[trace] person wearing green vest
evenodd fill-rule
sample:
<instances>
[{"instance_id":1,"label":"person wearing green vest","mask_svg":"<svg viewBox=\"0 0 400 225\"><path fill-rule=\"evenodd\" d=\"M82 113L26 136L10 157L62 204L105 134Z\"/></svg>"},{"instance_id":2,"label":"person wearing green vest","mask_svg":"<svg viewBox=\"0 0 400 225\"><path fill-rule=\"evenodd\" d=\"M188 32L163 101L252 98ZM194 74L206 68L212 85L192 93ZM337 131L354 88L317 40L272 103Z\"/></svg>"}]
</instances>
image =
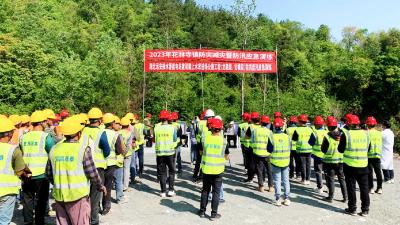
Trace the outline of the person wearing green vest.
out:
<instances>
[{"instance_id":1,"label":"person wearing green vest","mask_svg":"<svg viewBox=\"0 0 400 225\"><path fill-rule=\"evenodd\" d=\"M174 184L175 178L175 150L177 138L177 134L176 127L168 124L169 112L166 110L161 110L159 114L159 119L161 122L161 124L155 127L154 131L155 141L155 146L157 169L157 176L160 183L161 190L160 195L163 198L167 196L171 197L175 196ZM168 192L166 186L167 178L169 183L169 187ZM168 166L168 171L166 170Z\"/></svg>"},{"instance_id":2,"label":"person wearing green vest","mask_svg":"<svg viewBox=\"0 0 400 225\"><path fill-rule=\"evenodd\" d=\"M369 179L369 186L370 194L374 194L375 193L380 194L384 193L382 191L382 184L383 182L381 166L382 144L382 132L376 129L377 122L375 118L372 116L366 118L365 124L367 125L371 143L371 148L368 154ZM377 188L375 191L373 190L374 186L373 181L373 173L374 171L376 176L377 182Z\"/></svg>"},{"instance_id":3,"label":"person wearing green vest","mask_svg":"<svg viewBox=\"0 0 400 225\"><path fill-rule=\"evenodd\" d=\"M46 133L44 131L47 121L47 115L42 111L34 111L31 116L31 123L34 128L23 136L20 142L20 147L23 153L24 160L29 169L32 171L32 179L23 183L22 185L23 199L23 206L24 224L44 224L44 220L49 196L49 183L45 175L45 169L48 158L48 153L55 144L55 139Z\"/></svg>"},{"instance_id":4,"label":"person wearing green vest","mask_svg":"<svg viewBox=\"0 0 400 225\"><path fill-rule=\"evenodd\" d=\"M325 175L326 183L328 190L328 197L324 198L324 200L332 204L334 195L335 187L335 176L337 176L340 185L343 198L341 201L345 203L347 200L347 191L346 186L343 169L343 153L338 152L338 148L340 137L340 133L338 129L338 123L336 119L331 116L327 116L327 124L329 132L325 134L321 146L321 150L324 154L323 161L323 167Z\"/></svg>"},{"instance_id":5,"label":"person wearing green vest","mask_svg":"<svg viewBox=\"0 0 400 225\"><path fill-rule=\"evenodd\" d=\"M210 219L211 220L219 219L222 215L218 214L218 209L220 198L220 194L222 183L222 176L225 169L225 161L229 153L229 149L223 135L219 134L223 128L223 122L219 119L213 119L210 121L211 135L204 135L204 142L202 151L203 151L201 163L201 169L203 173L203 185L201 195L200 209L197 214L202 218L204 218L208 202L208 198L212 188L212 194L211 207L212 209Z\"/></svg>"},{"instance_id":6,"label":"person wearing green vest","mask_svg":"<svg viewBox=\"0 0 400 225\"><path fill-rule=\"evenodd\" d=\"M90 139L92 155L95 165L97 171L100 176L103 186L104 184L104 172L107 167L107 163L105 159L110 155L110 145L109 147L107 136L103 129L99 129L103 115L102 111L98 108L94 107L95 108L90 109L88 113L89 125L82 130L82 136L88 136ZM90 192L91 216L91 225L98 225L99 223L100 202L102 197L102 193L98 191L98 188L95 184L91 183Z\"/></svg>"},{"instance_id":7,"label":"person wearing green vest","mask_svg":"<svg viewBox=\"0 0 400 225\"><path fill-rule=\"evenodd\" d=\"M89 225L91 212L89 193L90 195L90 182L97 187L97 191L106 193L106 188L102 185L102 181L95 165L89 143L90 140L88 136L82 136L82 129L85 127L75 118L71 117L64 120L60 128L65 138L65 139L54 146L49 154L49 159L46 168L46 175L48 179L53 185L53 198L55 199L56 221L58 225Z\"/></svg>"},{"instance_id":8,"label":"person wearing green vest","mask_svg":"<svg viewBox=\"0 0 400 225\"><path fill-rule=\"evenodd\" d=\"M177 167L177 173L180 175L182 172L182 162L181 153L182 143L181 141L183 132L180 125L180 122L178 122L179 117L179 113L177 112L172 112L170 116L170 121L169 119L170 124L174 126L176 128L177 132L177 136L176 155L176 160L177 164L176 169Z\"/></svg>"},{"instance_id":9,"label":"person wearing green vest","mask_svg":"<svg viewBox=\"0 0 400 225\"><path fill-rule=\"evenodd\" d=\"M134 126L134 127L136 130L136 134L137 134L136 138L136 142L135 142L139 149L137 151L138 167L136 167L138 176L139 175L142 175L144 166L144 154L145 134L145 126L144 124L140 122L139 117L138 115L135 115L136 122Z\"/></svg>"},{"instance_id":10,"label":"person wearing green vest","mask_svg":"<svg viewBox=\"0 0 400 225\"><path fill-rule=\"evenodd\" d=\"M250 143L251 149L253 153L253 167L251 174L248 178L248 180L252 180L255 174L257 174L259 190L257 191L264 192L264 187L265 175L264 171L266 171L268 178L268 191L271 192L273 191L273 182L271 166L270 161L270 154L267 149L268 140L272 134L271 130L265 126L270 122L269 117L265 116L260 117L258 112L252 112L251 115L253 126L250 127L246 133L246 136L249 136L251 141Z\"/></svg>"},{"instance_id":11,"label":"person wearing green vest","mask_svg":"<svg viewBox=\"0 0 400 225\"><path fill-rule=\"evenodd\" d=\"M293 133L292 140L297 142L296 143L296 151L299 156L301 164L301 181L303 185L309 185L310 183L311 163L311 159L312 147L308 142L310 137L313 132L311 128L307 126L308 119L307 115L303 114L302 114L298 116L299 126L295 129L297 130Z\"/></svg>"},{"instance_id":12,"label":"person wearing green vest","mask_svg":"<svg viewBox=\"0 0 400 225\"><path fill-rule=\"evenodd\" d=\"M322 160L324 156L324 154L321 150L321 145L324 137L327 132L324 127L324 123L325 123L324 119L320 116L316 116L314 119L314 127L313 132L310 137L308 141L308 142L312 147L312 156L314 163L314 170L316 175L316 179L317 187L315 190L320 194L323 194L323 179L322 175L323 169L323 162Z\"/></svg>"},{"instance_id":13,"label":"person wearing green vest","mask_svg":"<svg viewBox=\"0 0 400 225\"><path fill-rule=\"evenodd\" d=\"M292 140L291 147L290 161L289 170L289 177L290 179L294 178L296 179L301 178L301 161L296 151L296 141ZM285 131L290 137L292 137L297 126L298 121L296 116L291 116L289 121L289 125Z\"/></svg>"},{"instance_id":14,"label":"person wearing green vest","mask_svg":"<svg viewBox=\"0 0 400 225\"><path fill-rule=\"evenodd\" d=\"M239 124L238 137L239 135L241 147L243 158L243 162L247 175L248 165L249 151L250 143L250 139L246 139L246 132L249 126L250 116L251 115L247 112L246 112L242 114L242 123Z\"/></svg>"},{"instance_id":15,"label":"person wearing green vest","mask_svg":"<svg viewBox=\"0 0 400 225\"><path fill-rule=\"evenodd\" d=\"M345 209L345 213L352 215L356 215L356 183L358 183L361 199L361 211L359 215L364 217L368 215L370 202L369 194L368 175L368 154L370 147L371 149L369 134L365 131L360 129L360 120L358 116L352 115L348 122L350 130L342 129L343 133L342 133L338 147L338 152L343 153L344 171L346 184L348 195L348 208Z\"/></svg>"},{"instance_id":16,"label":"person wearing green vest","mask_svg":"<svg viewBox=\"0 0 400 225\"><path fill-rule=\"evenodd\" d=\"M145 126L145 131L146 147L152 147L153 129L153 125L151 120L152 118L152 114L148 113L147 112L146 118L143 119L143 123Z\"/></svg>"},{"instance_id":17,"label":"person wearing green vest","mask_svg":"<svg viewBox=\"0 0 400 225\"><path fill-rule=\"evenodd\" d=\"M121 134L125 144L126 152L125 157L124 155L123 170L123 191L129 191L129 184L131 175L130 172L132 160L133 150L135 146L133 146L133 133L129 131L130 119L127 117L123 117L121 120L121 125L122 127L118 134Z\"/></svg>"},{"instance_id":18,"label":"person wearing green vest","mask_svg":"<svg viewBox=\"0 0 400 225\"><path fill-rule=\"evenodd\" d=\"M123 153L116 156L116 167L114 173L114 182L116 194L116 200L117 204L122 204L127 203L126 199L124 195L124 182L123 184L124 178L124 158L127 153L126 149L127 150L126 146L125 139L121 133L120 134L121 126L121 121L118 116L115 116L115 121L113 125L113 129L116 133L122 140L122 148L124 149Z\"/></svg>"},{"instance_id":19,"label":"person wearing green vest","mask_svg":"<svg viewBox=\"0 0 400 225\"><path fill-rule=\"evenodd\" d=\"M11 140L15 127L13 122L7 118L3 117L0 117L0 188L0 224L10 224L12 219L15 207L16 199L21 187L21 182L19 178L23 179L24 182L29 180L31 178L32 174L26 165L23 158L22 152L18 145L8 144Z\"/></svg>"},{"instance_id":20,"label":"person wearing green vest","mask_svg":"<svg viewBox=\"0 0 400 225\"><path fill-rule=\"evenodd\" d=\"M111 149L110 154L106 159L107 164L107 168L104 172L104 184L107 190L107 194L103 195L102 204L103 210L101 215L107 215L111 208L111 192L113 184L114 178L114 174L117 168L121 168L117 166L117 159L120 155L124 155L125 151L123 141L123 137L114 130L115 124L115 116L111 113L104 113L102 120L105 127L104 133L106 133L110 149ZM118 183L119 187L119 197L118 201L123 201L121 195L123 195L122 188L122 183Z\"/></svg>"},{"instance_id":21,"label":"person wearing green vest","mask_svg":"<svg viewBox=\"0 0 400 225\"><path fill-rule=\"evenodd\" d=\"M271 155L271 159L273 180L275 192L275 203L277 207L282 205L289 206L291 202L289 201L290 189L289 174L290 154L292 145L290 136L282 131L282 128L284 128L284 121L280 117L276 117L273 122L274 132L268 140L267 150ZM284 190L284 199L285 200L281 201L281 183L283 184Z\"/></svg>"},{"instance_id":22,"label":"person wearing green vest","mask_svg":"<svg viewBox=\"0 0 400 225\"><path fill-rule=\"evenodd\" d=\"M202 178L202 173L200 169L202 150L200 149L203 149L202 142L203 132L205 132L208 130L207 127L207 119L215 117L215 112L211 109L205 109L200 116L200 120L197 124L195 131L196 137L196 153L197 153L196 157L196 161L194 169L193 178L194 182L200 182Z\"/></svg>"}]
</instances>

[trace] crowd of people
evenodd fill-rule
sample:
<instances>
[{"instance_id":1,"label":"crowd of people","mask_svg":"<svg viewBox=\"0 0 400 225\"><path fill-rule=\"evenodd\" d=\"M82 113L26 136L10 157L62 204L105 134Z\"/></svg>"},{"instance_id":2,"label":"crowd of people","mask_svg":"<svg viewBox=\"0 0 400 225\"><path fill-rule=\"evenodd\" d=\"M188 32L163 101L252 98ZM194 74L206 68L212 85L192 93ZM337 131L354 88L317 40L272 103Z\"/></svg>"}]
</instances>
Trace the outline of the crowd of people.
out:
<instances>
[{"instance_id":1,"label":"crowd of people","mask_svg":"<svg viewBox=\"0 0 400 225\"><path fill-rule=\"evenodd\" d=\"M140 178L144 167L144 145L154 141L157 169L157 179L160 184L160 197L175 197L175 176L182 173L181 149L186 143L186 128L179 120L179 113L165 110L159 112L157 124L151 124L151 113L141 123L137 115L130 113L121 118L111 113L104 113L98 108L92 108L89 112L71 115L66 109L55 115L51 109L34 111L31 115L0 115L0 224L9 224L12 220L15 203L19 200L23 207L24 224L44 224L45 214L55 212L57 224L99 224L99 214L107 215L111 208L111 190L115 187L117 205L126 203L125 193L131 191L130 186L141 182ZM276 206L290 206L290 183L296 180L305 186L310 185L311 167L312 161L317 184L316 191L321 194L328 191L325 200L330 203L333 201L336 175L341 188L342 201L348 205L344 212L353 215L357 215L356 194L356 184L358 184L361 198L361 209L360 216L368 216L370 202L369 194L383 194L382 185L383 181L394 184L393 159L394 136L389 121L383 121L381 131L374 116L367 117L363 125L357 115L347 114L341 122L332 116L325 118L316 115L310 125L308 115L291 116L288 120L279 113L275 111L273 119L257 112L243 113L237 132L243 157L243 162L247 178L242 182L251 183L257 175L258 192L274 192ZM199 217L206 217L207 202L211 201L211 209L210 221L222 217L218 212L219 203L224 202L223 175L230 151L228 141L224 134L223 121L212 109L206 109L190 124L191 161L194 165L193 182L202 182L201 200L198 213ZM50 192L56 203L49 207ZM373 174L376 176L377 183L374 189ZM325 177L326 191L323 183Z\"/></svg>"}]
</instances>

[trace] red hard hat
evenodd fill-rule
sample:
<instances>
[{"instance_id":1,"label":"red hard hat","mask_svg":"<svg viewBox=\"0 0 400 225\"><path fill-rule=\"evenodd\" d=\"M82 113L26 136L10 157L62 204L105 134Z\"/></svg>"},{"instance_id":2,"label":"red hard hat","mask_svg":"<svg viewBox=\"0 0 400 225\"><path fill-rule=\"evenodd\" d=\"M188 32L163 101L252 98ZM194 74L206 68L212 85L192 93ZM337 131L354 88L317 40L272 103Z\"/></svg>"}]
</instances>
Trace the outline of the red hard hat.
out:
<instances>
[{"instance_id":1,"label":"red hard hat","mask_svg":"<svg viewBox=\"0 0 400 225\"><path fill-rule=\"evenodd\" d=\"M61 109L60 116L63 118L70 116L69 115L69 113L67 109L63 109L62 111Z\"/></svg>"},{"instance_id":2,"label":"red hard hat","mask_svg":"<svg viewBox=\"0 0 400 225\"><path fill-rule=\"evenodd\" d=\"M274 116L275 118L280 117L281 117L281 113L278 111L276 112L274 112Z\"/></svg>"},{"instance_id":3,"label":"red hard hat","mask_svg":"<svg viewBox=\"0 0 400 225\"><path fill-rule=\"evenodd\" d=\"M221 129L223 128L223 124L221 120L220 119L216 119L214 118L211 123L210 126L212 129Z\"/></svg>"},{"instance_id":4,"label":"red hard hat","mask_svg":"<svg viewBox=\"0 0 400 225\"><path fill-rule=\"evenodd\" d=\"M178 112L172 112L171 114L172 120L177 120L179 116Z\"/></svg>"},{"instance_id":5,"label":"red hard hat","mask_svg":"<svg viewBox=\"0 0 400 225\"><path fill-rule=\"evenodd\" d=\"M200 117L200 120L203 120L207 110L209 109L206 109L208 108L204 109L200 115L199 119Z\"/></svg>"},{"instance_id":6,"label":"red hard hat","mask_svg":"<svg viewBox=\"0 0 400 225\"><path fill-rule=\"evenodd\" d=\"M279 117L275 118L275 119L273 124L275 128L279 127L283 127L284 125L284 121Z\"/></svg>"},{"instance_id":7,"label":"red hard hat","mask_svg":"<svg viewBox=\"0 0 400 225\"><path fill-rule=\"evenodd\" d=\"M294 123L298 123L298 120L296 116L291 116L290 118L290 122Z\"/></svg>"},{"instance_id":8,"label":"red hard hat","mask_svg":"<svg viewBox=\"0 0 400 225\"><path fill-rule=\"evenodd\" d=\"M214 122L212 121L216 118L211 117L207 119L207 126L209 126Z\"/></svg>"},{"instance_id":9,"label":"red hard hat","mask_svg":"<svg viewBox=\"0 0 400 225\"><path fill-rule=\"evenodd\" d=\"M352 114L348 113L345 115L346 123L347 124L351 124Z\"/></svg>"},{"instance_id":10,"label":"red hard hat","mask_svg":"<svg viewBox=\"0 0 400 225\"><path fill-rule=\"evenodd\" d=\"M330 115L330 116L327 117L327 121L334 119L336 119L334 117Z\"/></svg>"},{"instance_id":11,"label":"red hard hat","mask_svg":"<svg viewBox=\"0 0 400 225\"><path fill-rule=\"evenodd\" d=\"M369 118L368 116L365 122L365 124L367 124L369 126L373 126L377 125L377 121L376 120L373 116L369 116Z\"/></svg>"},{"instance_id":12,"label":"red hard hat","mask_svg":"<svg viewBox=\"0 0 400 225\"><path fill-rule=\"evenodd\" d=\"M302 122L307 122L308 120L308 119L307 115L303 114L302 114L298 116L298 120Z\"/></svg>"},{"instance_id":13,"label":"red hard hat","mask_svg":"<svg viewBox=\"0 0 400 225\"><path fill-rule=\"evenodd\" d=\"M351 119L349 124L354 125L359 125L361 123L359 117L357 115L353 115L352 114Z\"/></svg>"},{"instance_id":14,"label":"red hard hat","mask_svg":"<svg viewBox=\"0 0 400 225\"><path fill-rule=\"evenodd\" d=\"M148 113L147 112L147 116L146 114L147 118L152 118L152 114Z\"/></svg>"},{"instance_id":15,"label":"red hard hat","mask_svg":"<svg viewBox=\"0 0 400 225\"><path fill-rule=\"evenodd\" d=\"M244 112L242 115L242 119L247 121L250 117L250 114L248 112Z\"/></svg>"},{"instance_id":16,"label":"red hard hat","mask_svg":"<svg viewBox=\"0 0 400 225\"><path fill-rule=\"evenodd\" d=\"M258 112L252 112L251 115L251 119L259 119L259 117L260 117Z\"/></svg>"},{"instance_id":17,"label":"red hard hat","mask_svg":"<svg viewBox=\"0 0 400 225\"><path fill-rule=\"evenodd\" d=\"M170 114L169 113L167 110L161 110L159 114L159 119L166 119L167 120L168 119Z\"/></svg>"},{"instance_id":18,"label":"red hard hat","mask_svg":"<svg viewBox=\"0 0 400 225\"><path fill-rule=\"evenodd\" d=\"M327 126L330 127L337 127L338 125L338 124L337 120L333 117L328 117L327 120Z\"/></svg>"},{"instance_id":19,"label":"red hard hat","mask_svg":"<svg viewBox=\"0 0 400 225\"><path fill-rule=\"evenodd\" d=\"M60 115L61 114L55 114L55 117L57 117L53 120L57 121L60 121L62 119Z\"/></svg>"},{"instance_id":20,"label":"red hard hat","mask_svg":"<svg viewBox=\"0 0 400 225\"><path fill-rule=\"evenodd\" d=\"M324 125L324 119L320 116L316 116L314 119L314 125L319 125L320 126Z\"/></svg>"},{"instance_id":21,"label":"red hard hat","mask_svg":"<svg viewBox=\"0 0 400 225\"><path fill-rule=\"evenodd\" d=\"M270 123L270 119L269 116L265 115L264 114L261 118L261 122L264 123L268 123L269 124Z\"/></svg>"}]
</instances>

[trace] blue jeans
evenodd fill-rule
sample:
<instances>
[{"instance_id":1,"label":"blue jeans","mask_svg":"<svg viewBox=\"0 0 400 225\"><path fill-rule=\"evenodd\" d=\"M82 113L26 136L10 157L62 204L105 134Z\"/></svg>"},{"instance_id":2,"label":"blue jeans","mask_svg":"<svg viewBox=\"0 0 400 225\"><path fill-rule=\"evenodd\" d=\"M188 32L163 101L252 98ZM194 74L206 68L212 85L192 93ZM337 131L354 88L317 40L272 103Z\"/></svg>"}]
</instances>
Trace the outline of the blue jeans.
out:
<instances>
[{"instance_id":1,"label":"blue jeans","mask_svg":"<svg viewBox=\"0 0 400 225\"><path fill-rule=\"evenodd\" d=\"M135 178L137 174L137 165L138 151L134 151L132 155L130 169L131 182L134 182Z\"/></svg>"},{"instance_id":2,"label":"blue jeans","mask_svg":"<svg viewBox=\"0 0 400 225\"><path fill-rule=\"evenodd\" d=\"M7 196L0 197L0 225L7 225L11 222L13 215L15 205L16 201L16 195L5 195Z\"/></svg>"},{"instance_id":3,"label":"blue jeans","mask_svg":"<svg viewBox=\"0 0 400 225\"><path fill-rule=\"evenodd\" d=\"M289 197L290 192L289 173L289 167L282 167L284 168L273 166L275 165L271 165L272 167L273 182L274 184L275 194L276 200L279 200L281 196L281 182L283 183L284 191L284 199L288 199Z\"/></svg>"},{"instance_id":4,"label":"blue jeans","mask_svg":"<svg viewBox=\"0 0 400 225\"><path fill-rule=\"evenodd\" d=\"M220 195L220 199L218 200L224 200L224 196L223 183L221 184ZM209 201L213 200L212 199L212 192L210 192L208 198Z\"/></svg>"},{"instance_id":5,"label":"blue jeans","mask_svg":"<svg viewBox=\"0 0 400 225\"><path fill-rule=\"evenodd\" d=\"M116 193L116 200L118 201L122 200L124 196L123 189L123 167L117 167L115 171L114 172L115 185Z\"/></svg>"}]
</instances>

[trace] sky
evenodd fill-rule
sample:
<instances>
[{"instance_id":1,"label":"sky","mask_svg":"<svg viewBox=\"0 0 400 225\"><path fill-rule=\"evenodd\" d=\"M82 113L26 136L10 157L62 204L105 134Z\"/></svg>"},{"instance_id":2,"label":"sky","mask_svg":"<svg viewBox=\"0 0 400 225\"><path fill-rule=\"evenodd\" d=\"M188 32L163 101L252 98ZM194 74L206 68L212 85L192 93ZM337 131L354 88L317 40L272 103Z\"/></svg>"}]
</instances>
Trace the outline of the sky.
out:
<instances>
[{"instance_id":1,"label":"sky","mask_svg":"<svg viewBox=\"0 0 400 225\"><path fill-rule=\"evenodd\" d=\"M347 26L353 26L359 28L366 28L370 32L386 31L390 28L400 28L400 0L310 0L256 0L257 7L255 14L262 13L266 15L274 21L279 21L287 19L301 22L306 27L317 29L322 24L328 25L331 29L332 38L337 41L341 40L342 29ZM230 10L234 0L195 0L200 5L204 5L210 7L217 7L221 6Z\"/></svg>"}]
</instances>

